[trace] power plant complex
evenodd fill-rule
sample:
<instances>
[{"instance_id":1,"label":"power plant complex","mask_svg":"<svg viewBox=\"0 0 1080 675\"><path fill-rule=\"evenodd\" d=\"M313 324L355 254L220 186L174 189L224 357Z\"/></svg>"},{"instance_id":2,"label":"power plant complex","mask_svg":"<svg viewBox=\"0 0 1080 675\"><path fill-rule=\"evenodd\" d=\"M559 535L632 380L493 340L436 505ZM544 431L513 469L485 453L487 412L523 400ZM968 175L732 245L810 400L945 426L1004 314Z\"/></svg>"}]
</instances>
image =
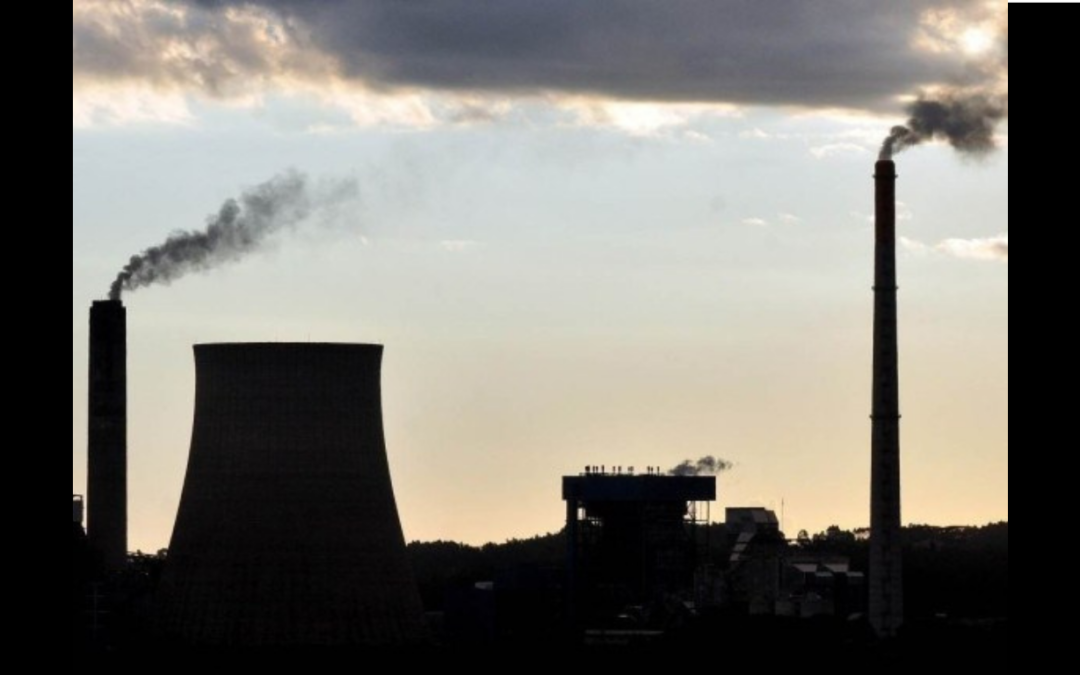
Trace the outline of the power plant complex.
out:
<instances>
[{"instance_id":1,"label":"power plant complex","mask_svg":"<svg viewBox=\"0 0 1080 675\"><path fill-rule=\"evenodd\" d=\"M394 493L384 436L381 390L382 346L355 344L224 344L195 346L197 383L192 443L182 497L153 612L156 635L175 644L202 646L403 646L426 641L424 610L406 547ZM567 565L559 590L566 598L564 622L579 631L595 620L661 599L702 597L713 572L699 562L698 503L710 504L717 497L716 478L590 470L565 479ZM800 589L821 587L822 579L840 579L868 602L868 620L879 636L894 637L904 622L903 567L901 557L901 468L896 246L896 166L890 159L876 165L876 257L874 337L871 536L868 593L861 576L838 561L805 560L792 567ZM127 313L118 298L93 304L90 314L87 534L88 547L104 574L122 572L127 562ZM741 578L741 603L771 612L794 611L780 594L782 566L771 553L786 545L774 514L763 510L731 509L728 527L739 539L730 560ZM73 494L73 524L81 525L84 499Z\"/></svg>"}]
</instances>

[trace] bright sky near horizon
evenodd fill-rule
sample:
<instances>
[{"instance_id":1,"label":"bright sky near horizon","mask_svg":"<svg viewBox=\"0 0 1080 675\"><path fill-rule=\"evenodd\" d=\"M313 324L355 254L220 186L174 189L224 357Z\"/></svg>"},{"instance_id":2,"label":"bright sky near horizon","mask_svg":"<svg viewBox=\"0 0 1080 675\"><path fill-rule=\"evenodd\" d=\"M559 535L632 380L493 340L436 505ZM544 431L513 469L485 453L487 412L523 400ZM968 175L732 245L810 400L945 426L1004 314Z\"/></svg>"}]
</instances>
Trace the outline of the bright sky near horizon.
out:
<instances>
[{"instance_id":1,"label":"bright sky near horizon","mask_svg":"<svg viewBox=\"0 0 1080 675\"><path fill-rule=\"evenodd\" d=\"M995 152L972 158L937 140L899 155L906 522L975 525L1008 518L1008 230L1007 4L977 0L921 0L883 5L852 0L750 2L746 0L467 1L73 0L73 493L85 492L87 313L130 257L179 230L199 230L224 201L293 169L320 181L355 180L359 194L236 264L129 294L131 396L131 545L146 551L167 546L187 460L194 390L191 344L224 341L339 341L385 343L384 400L390 458L407 538L484 543L561 528L560 477L589 465L674 466L684 459L718 454L736 465L722 477L720 505L786 506L786 531L865 526L868 514L873 165L879 144L915 96L967 96L1005 102Z\"/></svg>"}]
</instances>

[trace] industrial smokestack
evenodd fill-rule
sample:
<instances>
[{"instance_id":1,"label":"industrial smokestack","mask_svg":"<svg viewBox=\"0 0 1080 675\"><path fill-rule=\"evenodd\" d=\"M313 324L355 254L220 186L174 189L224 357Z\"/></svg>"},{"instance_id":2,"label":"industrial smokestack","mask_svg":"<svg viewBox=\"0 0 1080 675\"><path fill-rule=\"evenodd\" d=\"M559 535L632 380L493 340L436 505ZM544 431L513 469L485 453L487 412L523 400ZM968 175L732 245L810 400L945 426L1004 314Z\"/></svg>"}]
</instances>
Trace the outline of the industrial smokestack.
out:
<instances>
[{"instance_id":1,"label":"industrial smokestack","mask_svg":"<svg viewBox=\"0 0 1080 675\"><path fill-rule=\"evenodd\" d=\"M127 379L126 310L120 301L100 301L93 304L90 316L88 463L88 536L90 545L107 571L121 570L126 563L127 549Z\"/></svg>"},{"instance_id":2,"label":"industrial smokestack","mask_svg":"<svg viewBox=\"0 0 1080 675\"><path fill-rule=\"evenodd\" d=\"M188 644L216 646L399 645L417 642L422 634L422 607L407 555L392 486L383 432L380 385L382 346L272 344L197 346L197 388L194 433L185 485L162 584L160 626L167 636Z\"/></svg>"},{"instance_id":3,"label":"industrial smokestack","mask_svg":"<svg viewBox=\"0 0 1080 675\"><path fill-rule=\"evenodd\" d=\"M881 637L894 637L903 622L904 606L901 538L901 453L900 433L897 260L896 203L896 166L892 160L882 160L876 164L876 254L873 405L871 541L870 578L870 621Z\"/></svg>"}]
</instances>

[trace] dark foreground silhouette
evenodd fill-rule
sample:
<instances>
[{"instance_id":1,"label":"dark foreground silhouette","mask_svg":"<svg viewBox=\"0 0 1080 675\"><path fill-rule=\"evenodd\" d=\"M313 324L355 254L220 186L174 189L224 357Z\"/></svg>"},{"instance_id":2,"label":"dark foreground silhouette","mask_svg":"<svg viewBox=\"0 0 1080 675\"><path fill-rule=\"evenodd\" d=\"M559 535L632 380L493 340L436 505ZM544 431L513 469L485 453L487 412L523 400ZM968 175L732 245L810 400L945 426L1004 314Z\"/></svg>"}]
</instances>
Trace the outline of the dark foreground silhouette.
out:
<instances>
[{"instance_id":1,"label":"dark foreground silhouette","mask_svg":"<svg viewBox=\"0 0 1080 675\"><path fill-rule=\"evenodd\" d=\"M408 549L428 613L433 651L474 650L478 647L540 647L676 653L706 648L743 654L736 662L763 658L776 663L882 664L913 668L925 663L1005 664L1008 653L1008 523L978 528L909 527L905 532L909 620L899 640L878 642L861 616L835 616L806 620L748 616L740 607L720 607L690 612L671 611L661 631L640 630L633 622L584 635L566 629L560 577L565 559L564 538L558 534L478 548L444 542L412 544ZM90 659L134 657L152 653L156 658L199 659L221 652L196 652L157 640L152 629L153 601L165 554L132 556L126 572L104 579L96 571L80 527L73 527L72 641L76 664ZM797 551L846 556L855 568L864 568L868 552L864 533L833 529L815 536L803 535L790 546ZM708 533L711 559L726 561L731 544L720 525ZM491 602L478 607L469 598L477 593L491 593ZM256 658L279 658L265 652Z\"/></svg>"}]
</instances>

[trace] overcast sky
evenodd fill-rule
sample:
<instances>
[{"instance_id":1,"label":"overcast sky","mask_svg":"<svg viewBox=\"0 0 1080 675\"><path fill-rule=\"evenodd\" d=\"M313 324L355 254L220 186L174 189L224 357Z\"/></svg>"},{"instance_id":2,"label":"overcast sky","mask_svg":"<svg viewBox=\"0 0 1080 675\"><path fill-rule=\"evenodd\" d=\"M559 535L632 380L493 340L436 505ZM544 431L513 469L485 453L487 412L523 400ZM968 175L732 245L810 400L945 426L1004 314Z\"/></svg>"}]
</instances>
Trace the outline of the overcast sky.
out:
<instances>
[{"instance_id":1,"label":"overcast sky","mask_svg":"<svg viewBox=\"0 0 1080 675\"><path fill-rule=\"evenodd\" d=\"M86 313L133 255L222 216L229 198L249 210L266 185L308 189L254 255L213 258L229 264L130 293L132 545L146 550L167 546L185 469L193 400L192 343L222 341L354 341L386 343L385 401L391 462L407 537L481 542L531 535L560 528L559 477L588 465L673 466L687 458L718 454L736 464L721 480L721 505L786 505L787 531L867 524L868 510L873 165L881 142L917 98L950 103L926 144L900 156L906 520L969 525L1008 518L1008 5L962 0L869 3L858 0L594 0L324 0L74 0L73 5L73 493L85 492ZM994 151L959 155L947 143L958 127L988 123Z\"/></svg>"}]
</instances>

